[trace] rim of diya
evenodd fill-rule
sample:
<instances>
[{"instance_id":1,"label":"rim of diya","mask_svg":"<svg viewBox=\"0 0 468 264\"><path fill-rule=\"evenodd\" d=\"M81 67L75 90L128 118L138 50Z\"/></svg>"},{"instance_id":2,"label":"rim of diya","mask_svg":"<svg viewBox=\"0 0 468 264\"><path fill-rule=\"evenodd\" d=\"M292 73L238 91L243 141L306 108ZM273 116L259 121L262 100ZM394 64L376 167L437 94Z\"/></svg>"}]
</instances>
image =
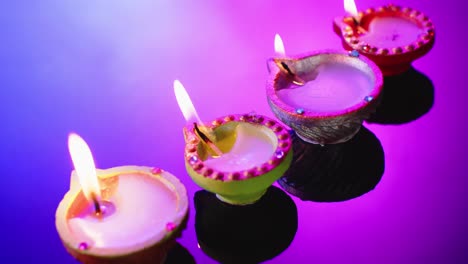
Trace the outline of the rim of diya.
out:
<instances>
[{"instance_id":1,"label":"rim of diya","mask_svg":"<svg viewBox=\"0 0 468 264\"><path fill-rule=\"evenodd\" d=\"M185 151L185 158L186 168L188 173L197 185L210 192L215 193L217 198L224 202L235 205L245 205L254 203L262 197L270 186L279 178L281 177L288 168L292 160L292 141L288 129L278 122L265 116L250 113L242 115L229 115L216 119L210 123L204 126L213 132L214 136L219 138L214 140L220 149L230 149L235 143L236 134L235 130L237 126L243 123L259 126L259 130L262 129L261 133L270 133L276 137L276 147L271 156L268 160L260 161L254 166L247 169L228 172L215 169L205 164L209 151L203 142L196 135L193 126L187 126L184 130L186 144ZM223 135L227 143L223 143Z\"/></svg>"},{"instance_id":2,"label":"rim of diya","mask_svg":"<svg viewBox=\"0 0 468 264\"><path fill-rule=\"evenodd\" d=\"M348 50L356 50L378 64L385 76L394 75L407 71L411 65L412 61L416 60L429 52L433 46L435 41L435 28L431 19L424 13L415 9L391 4L374 8L369 8L364 11L359 11L357 19L360 25L356 25L352 16L339 17L334 20L334 31L342 40L343 47ZM371 22L376 17L398 17L403 18L415 24L421 28L422 33L410 44L403 46L397 46L390 48L384 48L370 45L364 41L360 39L360 33L358 27L359 26L367 30Z\"/></svg>"},{"instance_id":3,"label":"rim of diya","mask_svg":"<svg viewBox=\"0 0 468 264\"><path fill-rule=\"evenodd\" d=\"M366 57L362 56L355 50L348 52L344 51L326 50L320 50L283 59L275 59L284 62L299 76L314 70L320 63L312 64L308 65L307 60L318 56L333 57L333 62L342 63L355 67L367 75L373 83L373 86L368 94L358 103L346 108L337 111L323 112L316 112L292 106L284 102L277 94L277 90L285 88L293 83L294 79L289 77L277 67L268 67L271 69L266 86L267 99L271 109L278 118L287 125L291 127L301 139L310 143L317 144L334 144L344 142L353 137L359 130L364 119L368 118L370 114L374 111L380 100L382 92L383 82L382 72L376 64Z\"/></svg>"},{"instance_id":4,"label":"rim of diya","mask_svg":"<svg viewBox=\"0 0 468 264\"><path fill-rule=\"evenodd\" d=\"M216 170L205 164L199 152L199 147L202 142L195 134L194 127L190 125L185 134L187 143L185 149L185 158L188 165L197 173L206 178L219 181L240 181L262 176L262 175L271 171L286 158L287 154L291 151L292 145L291 137L287 129L278 122L268 117L256 114L239 114L235 115L230 115L216 119L204 127L215 130L222 125L230 122L247 123L264 126L268 128L275 134L278 141L276 149L270 159L260 164L253 168L231 172L227 172Z\"/></svg>"}]
</instances>

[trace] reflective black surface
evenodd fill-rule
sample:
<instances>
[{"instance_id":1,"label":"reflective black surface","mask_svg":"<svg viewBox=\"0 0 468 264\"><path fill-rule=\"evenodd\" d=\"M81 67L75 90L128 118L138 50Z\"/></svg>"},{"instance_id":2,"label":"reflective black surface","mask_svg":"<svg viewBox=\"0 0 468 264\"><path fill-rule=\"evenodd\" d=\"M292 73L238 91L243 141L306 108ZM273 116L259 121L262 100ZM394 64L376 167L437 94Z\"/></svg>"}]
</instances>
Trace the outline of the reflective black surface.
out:
<instances>
[{"instance_id":1,"label":"reflective black surface","mask_svg":"<svg viewBox=\"0 0 468 264\"><path fill-rule=\"evenodd\" d=\"M277 187L272 186L261 199L252 205L236 206L224 203L217 199L215 195L206 191L199 191L195 193L194 199L196 212L195 227L199 245L204 252L212 258L222 263L256 263L273 258L285 250L290 244L294 238L298 227L298 218L296 205L290 197Z\"/></svg>"},{"instance_id":2,"label":"reflective black surface","mask_svg":"<svg viewBox=\"0 0 468 264\"><path fill-rule=\"evenodd\" d=\"M384 78L383 96L381 102L376 111L368 120L369 123L390 124L401 124L413 121L421 117L430 111L434 103L434 87L432 81L425 75L412 67L408 71L396 76L389 76Z\"/></svg>"},{"instance_id":3,"label":"reflective black surface","mask_svg":"<svg viewBox=\"0 0 468 264\"><path fill-rule=\"evenodd\" d=\"M384 172L384 152L380 142L374 134L363 126L358 133L351 139L343 143L323 146L305 142L293 133L293 148L294 152L293 161L290 167L283 177L277 181L287 192L298 197L303 200L323 202L343 201L354 198L366 193L374 188L380 180Z\"/></svg>"},{"instance_id":4,"label":"reflective black surface","mask_svg":"<svg viewBox=\"0 0 468 264\"><path fill-rule=\"evenodd\" d=\"M196 262L194 258L187 249L180 244L176 243L173 248L169 251L166 257L164 264L195 264Z\"/></svg>"}]
</instances>

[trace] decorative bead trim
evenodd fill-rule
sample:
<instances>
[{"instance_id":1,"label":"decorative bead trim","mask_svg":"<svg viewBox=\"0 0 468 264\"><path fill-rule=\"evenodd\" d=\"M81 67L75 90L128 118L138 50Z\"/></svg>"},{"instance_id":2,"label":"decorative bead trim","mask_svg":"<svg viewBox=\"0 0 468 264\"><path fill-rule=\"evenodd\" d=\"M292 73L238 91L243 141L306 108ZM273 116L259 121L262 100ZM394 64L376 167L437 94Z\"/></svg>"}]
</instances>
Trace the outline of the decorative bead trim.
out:
<instances>
[{"instance_id":1,"label":"decorative bead trim","mask_svg":"<svg viewBox=\"0 0 468 264\"><path fill-rule=\"evenodd\" d=\"M199 156L197 152L197 148L201 140L194 136L194 140L191 137L187 140L185 148L185 158L188 164L194 171L203 176L214 180L229 181L240 180L244 180L260 176L276 168L276 166L282 162L291 149L292 144L291 137L286 128L279 123L265 116L249 113L250 114L238 115L230 115L216 119L207 126L208 128L213 129L228 122L241 122L265 126L271 130L277 136L277 146L271 158L258 166L246 170L231 172L218 171L205 165L203 161ZM196 135L192 126L188 130L190 134Z\"/></svg>"},{"instance_id":2,"label":"decorative bead trim","mask_svg":"<svg viewBox=\"0 0 468 264\"><path fill-rule=\"evenodd\" d=\"M389 49L382 48L375 46L373 46L359 39L358 28L345 22L353 20L351 16L343 17L344 26L341 29L343 40L354 49L364 54L373 54L390 56L391 55L399 55L416 51L417 49L430 43L434 39L435 33L434 25L427 15L417 10L411 8L398 6L391 4L388 5L375 8L369 8L364 12L359 12L359 19L361 20L366 17L376 17L385 14L397 13L402 17L406 18L422 27L423 34L422 34L412 43L403 47L396 47Z\"/></svg>"}]
</instances>

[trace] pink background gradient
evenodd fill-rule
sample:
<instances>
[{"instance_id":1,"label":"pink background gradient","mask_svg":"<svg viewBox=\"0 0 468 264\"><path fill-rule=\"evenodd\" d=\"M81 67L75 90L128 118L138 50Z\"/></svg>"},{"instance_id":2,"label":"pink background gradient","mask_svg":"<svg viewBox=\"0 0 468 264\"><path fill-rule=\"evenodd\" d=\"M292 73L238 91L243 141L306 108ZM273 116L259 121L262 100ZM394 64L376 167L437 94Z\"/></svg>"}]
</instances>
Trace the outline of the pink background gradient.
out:
<instances>
[{"instance_id":1,"label":"pink background gradient","mask_svg":"<svg viewBox=\"0 0 468 264\"><path fill-rule=\"evenodd\" d=\"M283 37L287 54L297 54L319 49L342 49L340 40L331 29L333 19L344 14L342 1L215 1L151 0L129 1L3 1L0 5L0 60L2 67L0 74L0 109L1 135L0 139L1 235L0 259L2 263L75 263L63 248L55 229L54 218L56 207L68 188L71 165L66 143L68 132L77 132L89 143L99 168L127 165L158 166L178 176L187 185L192 210L187 229L179 241L200 263L216 263L198 249L194 227L193 194L199 189L186 174L184 166L182 128L185 122L173 95L172 84L174 79L180 79L190 94L201 118L207 120L231 113L255 112L273 117L265 98L266 59L273 55L273 40L276 32ZM436 45L429 54L415 62L414 67L432 79L435 89L435 102L430 112L413 122L402 125L366 125L381 140L385 153L386 171L376 189L354 200L337 203L306 202L293 198L298 208L299 226L294 241L282 254L267 263L468 263L467 148L466 102L468 97L466 62L466 12L468 5L465 1L424 1L408 0L395 2L425 12L436 24ZM382 0L358 0L358 10L389 3Z\"/></svg>"}]
</instances>

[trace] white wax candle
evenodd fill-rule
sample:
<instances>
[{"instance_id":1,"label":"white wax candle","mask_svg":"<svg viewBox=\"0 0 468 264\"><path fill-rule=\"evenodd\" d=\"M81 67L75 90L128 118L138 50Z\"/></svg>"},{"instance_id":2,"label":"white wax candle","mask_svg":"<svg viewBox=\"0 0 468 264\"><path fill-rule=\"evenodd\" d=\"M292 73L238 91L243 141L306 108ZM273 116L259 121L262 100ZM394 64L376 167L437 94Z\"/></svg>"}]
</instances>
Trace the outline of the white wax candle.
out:
<instances>
[{"instance_id":1,"label":"white wax candle","mask_svg":"<svg viewBox=\"0 0 468 264\"><path fill-rule=\"evenodd\" d=\"M236 140L233 146L229 152L217 158L211 158L205 161L205 165L216 170L226 172L232 172L246 170L262 164L271 158L277 146L277 139L274 133L266 127L245 123L240 123L236 128L235 132L236 134Z\"/></svg>"},{"instance_id":2,"label":"white wax candle","mask_svg":"<svg viewBox=\"0 0 468 264\"><path fill-rule=\"evenodd\" d=\"M413 43L418 39L419 35L423 32L421 27L407 19L400 17L388 16L390 17L376 17L370 22L369 26L368 33L361 36L360 39L364 42L369 44L369 45L381 48L386 48L403 47Z\"/></svg>"},{"instance_id":3,"label":"white wax candle","mask_svg":"<svg viewBox=\"0 0 468 264\"><path fill-rule=\"evenodd\" d=\"M108 248L117 249L140 244L150 239L158 236L162 239L167 233L165 229L167 223L172 221L176 218L178 206L177 196L171 189L160 181L144 175L138 174L123 174L119 176L119 182L115 193L111 196L110 201L115 206L115 212L100 219L88 212L81 212L81 215L68 220L68 224L71 231L76 237L94 248Z\"/></svg>"},{"instance_id":4,"label":"white wax candle","mask_svg":"<svg viewBox=\"0 0 468 264\"><path fill-rule=\"evenodd\" d=\"M316 75L314 79L309 81L303 86L294 86L277 91L277 95L282 101L291 106L297 108L301 108L307 111L322 113L338 111L348 108L360 102L369 94L373 87L372 81L367 74L356 68L346 64L338 63L325 63L318 66L311 75Z\"/></svg>"}]
</instances>

